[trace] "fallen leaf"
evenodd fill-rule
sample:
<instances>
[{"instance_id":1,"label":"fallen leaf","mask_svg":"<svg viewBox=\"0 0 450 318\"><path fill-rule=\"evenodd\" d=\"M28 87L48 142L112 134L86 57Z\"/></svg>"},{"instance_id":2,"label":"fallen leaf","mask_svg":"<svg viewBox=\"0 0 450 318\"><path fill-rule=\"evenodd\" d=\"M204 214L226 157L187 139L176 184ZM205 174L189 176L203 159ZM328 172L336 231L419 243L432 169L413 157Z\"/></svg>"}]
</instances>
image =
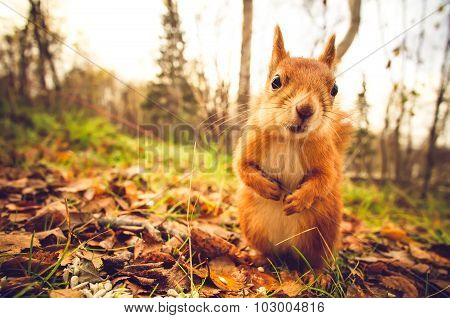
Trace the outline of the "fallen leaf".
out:
<instances>
[{"instance_id":1,"label":"fallen leaf","mask_svg":"<svg viewBox=\"0 0 450 318\"><path fill-rule=\"evenodd\" d=\"M204 231L197 228L192 228L191 233L191 238L193 249L199 252L203 255L212 258L219 256L226 255L233 255L237 250L236 246L221 238L217 236L214 236Z\"/></svg>"},{"instance_id":2,"label":"fallen leaf","mask_svg":"<svg viewBox=\"0 0 450 318\"><path fill-rule=\"evenodd\" d=\"M245 286L245 276L239 268L227 257L218 257L209 262L210 276L211 281L221 290L237 292L242 290Z\"/></svg>"},{"instance_id":3,"label":"fallen leaf","mask_svg":"<svg viewBox=\"0 0 450 318\"><path fill-rule=\"evenodd\" d=\"M57 227L61 226L66 220L67 215L66 210L65 204L61 201L56 201L51 203L37 211L35 216L30 219L26 222L25 227L28 231L45 231Z\"/></svg>"},{"instance_id":4,"label":"fallen leaf","mask_svg":"<svg viewBox=\"0 0 450 318\"><path fill-rule=\"evenodd\" d=\"M382 228L380 232L382 236L386 237L389 239L402 242L407 243L411 241L407 234L404 230L397 227L391 226L386 226Z\"/></svg>"},{"instance_id":5,"label":"fallen leaf","mask_svg":"<svg viewBox=\"0 0 450 318\"><path fill-rule=\"evenodd\" d=\"M40 232L35 233L35 237L40 241L43 246L45 246L53 244L59 244L64 243L68 240L67 239L61 229L59 227L51 230Z\"/></svg>"},{"instance_id":6,"label":"fallen leaf","mask_svg":"<svg viewBox=\"0 0 450 318\"><path fill-rule=\"evenodd\" d=\"M52 290L49 292L50 298L83 298L83 294L78 290L68 289L61 289L57 290Z\"/></svg>"},{"instance_id":7,"label":"fallen leaf","mask_svg":"<svg viewBox=\"0 0 450 318\"><path fill-rule=\"evenodd\" d=\"M418 263L420 264L416 264L410 269L421 274L424 274L429 273L431 267L426 264L422 264Z\"/></svg>"},{"instance_id":8,"label":"fallen leaf","mask_svg":"<svg viewBox=\"0 0 450 318\"><path fill-rule=\"evenodd\" d=\"M279 287L279 283L278 281L274 276L264 272L260 272L257 268L245 266L243 268L247 277L247 283L253 284L254 288L257 289L264 286L267 291L271 291L274 290Z\"/></svg>"},{"instance_id":9,"label":"fallen leaf","mask_svg":"<svg viewBox=\"0 0 450 318\"><path fill-rule=\"evenodd\" d=\"M37 237L34 237L32 244L31 244L32 240L32 234L30 233L16 232L12 232L8 234L4 233L0 233L0 253L13 254L17 254L23 249L30 248L30 246L37 247L41 246L39 241Z\"/></svg>"},{"instance_id":10,"label":"fallen leaf","mask_svg":"<svg viewBox=\"0 0 450 318\"><path fill-rule=\"evenodd\" d=\"M90 188L94 186L96 180L92 179L79 179L64 187L57 188L56 190L60 192L66 192L75 193L83 191L85 191Z\"/></svg>"},{"instance_id":11,"label":"fallen leaf","mask_svg":"<svg viewBox=\"0 0 450 318\"><path fill-rule=\"evenodd\" d=\"M390 276L382 276L380 279L381 283L386 287L392 290L398 291L402 292L403 296L404 297L413 298L417 298L419 295L418 291L416 287L412 281L407 278L403 276L397 275L392 275Z\"/></svg>"}]
</instances>

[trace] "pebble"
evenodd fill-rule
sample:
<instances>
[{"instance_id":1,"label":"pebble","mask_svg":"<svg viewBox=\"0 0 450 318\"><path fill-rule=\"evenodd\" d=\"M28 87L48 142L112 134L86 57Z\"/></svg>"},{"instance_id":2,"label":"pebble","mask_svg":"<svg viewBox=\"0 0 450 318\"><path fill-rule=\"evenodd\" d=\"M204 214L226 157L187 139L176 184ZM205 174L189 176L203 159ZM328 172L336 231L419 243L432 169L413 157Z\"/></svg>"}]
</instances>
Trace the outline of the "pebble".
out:
<instances>
[{"instance_id":1,"label":"pebble","mask_svg":"<svg viewBox=\"0 0 450 318\"><path fill-rule=\"evenodd\" d=\"M83 282L85 283L81 283L71 289L76 290L78 290L83 288L87 286L88 286L89 283L87 282Z\"/></svg>"},{"instance_id":2,"label":"pebble","mask_svg":"<svg viewBox=\"0 0 450 318\"><path fill-rule=\"evenodd\" d=\"M84 289L80 291L87 297L85 298L93 298L93 296L91 292L89 292L91 291L87 289Z\"/></svg>"},{"instance_id":3,"label":"pebble","mask_svg":"<svg viewBox=\"0 0 450 318\"><path fill-rule=\"evenodd\" d=\"M173 297L178 297L178 292L174 289L170 289L167 291L167 295Z\"/></svg>"},{"instance_id":4,"label":"pebble","mask_svg":"<svg viewBox=\"0 0 450 318\"><path fill-rule=\"evenodd\" d=\"M79 265L80 263L80 258L78 257L74 257L72 263L74 267L75 265L75 267Z\"/></svg>"},{"instance_id":5,"label":"pebble","mask_svg":"<svg viewBox=\"0 0 450 318\"><path fill-rule=\"evenodd\" d=\"M112 285L110 281L107 281L104 285L105 290L110 291L112 290Z\"/></svg>"},{"instance_id":6,"label":"pebble","mask_svg":"<svg viewBox=\"0 0 450 318\"><path fill-rule=\"evenodd\" d=\"M256 269L260 272L264 272L265 271L263 267L259 267Z\"/></svg>"},{"instance_id":7,"label":"pebble","mask_svg":"<svg viewBox=\"0 0 450 318\"><path fill-rule=\"evenodd\" d=\"M103 297L104 298L113 298L114 296L114 291L110 291L106 293Z\"/></svg>"},{"instance_id":8,"label":"pebble","mask_svg":"<svg viewBox=\"0 0 450 318\"><path fill-rule=\"evenodd\" d=\"M258 294L263 294L264 296L267 292L266 288L263 286L262 286L258 288L257 291Z\"/></svg>"},{"instance_id":9,"label":"pebble","mask_svg":"<svg viewBox=\"0 0 450 318\"><path fill-rule=\"evenodd\" d=\"M101 298L108 292L104 289L100 289L102 290L98 290L93 296L93 298Z\"/></svg>"},{"instance_id":10,"label":"pebble","mask_svg":"<svg viewBox=\"0 0 450 318\"><path fill-rule=\"evenodd\" d=\"M98 284L95 284L89 283L90 290L91 290L93 294L97 293L98 289Z\"/></svg>"},{"instance_id":11,"label":"pebble","mask_svg":"<svg viewBox=\"0 0 450 318\"><path fill-rule=\"evenodd\" d=\"M63 278L64 282L68 282L69 280L70 272L66 269L64 269L63 274Z\"/></svg>"},{"instance_id":12,"label":"pebble","mask_svg":"<svg viewBox=\"0 0 450 318\"><path fill-rule=\"evenodd\" d=\"M78 285L79 281L79 277L77 276L72 276L70 280L70 284L71 288L73 288Z\"/></svg>"}]
</instances>

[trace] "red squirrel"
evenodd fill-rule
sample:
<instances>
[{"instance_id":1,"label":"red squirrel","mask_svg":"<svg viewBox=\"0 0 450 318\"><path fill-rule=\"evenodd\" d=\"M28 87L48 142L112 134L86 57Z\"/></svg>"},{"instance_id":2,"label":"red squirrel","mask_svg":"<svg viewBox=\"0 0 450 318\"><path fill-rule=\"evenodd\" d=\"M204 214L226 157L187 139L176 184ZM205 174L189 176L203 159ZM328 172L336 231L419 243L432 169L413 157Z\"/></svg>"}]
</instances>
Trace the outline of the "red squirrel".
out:
<instances>
[{"instance_id":1,"label":"red squirrel","mask_svg":"<svg viewBox=\"0 0 450 318\"><path fill-rule=\"evenodd\" d=\"M284 47L283 37L280 28L276 26L267 82L263 93L252 106L247 124L234 152L234 168L241 184L238 193L238 206L241 230L250 245L269 257L285 260L287 264L294 262L297 267L306 269L306 265L318 270L322 269L325 261L330 260L332 252L337 245L343 205L340 192L342 158L352 132L352 126L345 120L346 115L333 106L338 89L333 72L336 52L334 34L330 37L322 54L316 59L291 57Z\"/></svg>"}]
</instances>

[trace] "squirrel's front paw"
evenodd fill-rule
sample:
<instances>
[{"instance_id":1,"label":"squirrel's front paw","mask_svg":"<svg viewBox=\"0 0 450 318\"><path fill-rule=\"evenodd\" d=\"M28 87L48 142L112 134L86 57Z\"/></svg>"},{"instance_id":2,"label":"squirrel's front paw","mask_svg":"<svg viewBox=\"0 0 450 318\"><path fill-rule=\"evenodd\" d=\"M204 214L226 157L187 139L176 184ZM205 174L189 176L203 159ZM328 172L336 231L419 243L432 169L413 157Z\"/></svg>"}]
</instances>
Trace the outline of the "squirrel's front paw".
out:
<instances>
[{"instance_id":1,"label":"squirrel's front paw","mask_svg":"<svg viewBox=\"0 0 450 318\"><path fill-rule=\"evenodd\" d=\"M296 192L286 196L284 200L283 211L287 214L285 215L290 215L295 213L299 213L311 207L313 203L313 199L308 197L309 196L304 195L303 196L301 192L296 191Z\"/></svg>"},{"instance_id":2,"label":"squirrel's front paw","mask_svg":"<svg viewBox=\"0 0 450 318\"><path fill-rule=\"evenodd\" d=\"M252 185L253 190L258 193L258 194L264 198L277 201L281 199L282 193L280 186L276 182L262 176L260 176L256 179L255 179L253 184Z\"/></svg>"}]
</instances>

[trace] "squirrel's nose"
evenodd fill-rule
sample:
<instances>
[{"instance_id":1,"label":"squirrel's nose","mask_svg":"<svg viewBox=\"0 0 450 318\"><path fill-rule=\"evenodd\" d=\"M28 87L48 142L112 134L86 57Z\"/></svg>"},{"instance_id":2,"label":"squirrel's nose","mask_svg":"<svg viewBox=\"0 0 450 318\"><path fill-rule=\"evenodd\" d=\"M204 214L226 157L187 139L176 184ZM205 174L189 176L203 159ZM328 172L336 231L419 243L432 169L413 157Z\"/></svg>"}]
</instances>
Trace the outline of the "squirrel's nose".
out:
<instances>
[{"instance_id":1,"label":"squirrel's nose","mask_svg":"<svg viewBox=\"0 0 450 318\"><path fill-rule=\"evenodd\" d=\"M296 108L296 110L299 116L302 120L305 120L312 116L314 112L313 107L310 105L297 105Z\"/></svg>"}]
</instances>

